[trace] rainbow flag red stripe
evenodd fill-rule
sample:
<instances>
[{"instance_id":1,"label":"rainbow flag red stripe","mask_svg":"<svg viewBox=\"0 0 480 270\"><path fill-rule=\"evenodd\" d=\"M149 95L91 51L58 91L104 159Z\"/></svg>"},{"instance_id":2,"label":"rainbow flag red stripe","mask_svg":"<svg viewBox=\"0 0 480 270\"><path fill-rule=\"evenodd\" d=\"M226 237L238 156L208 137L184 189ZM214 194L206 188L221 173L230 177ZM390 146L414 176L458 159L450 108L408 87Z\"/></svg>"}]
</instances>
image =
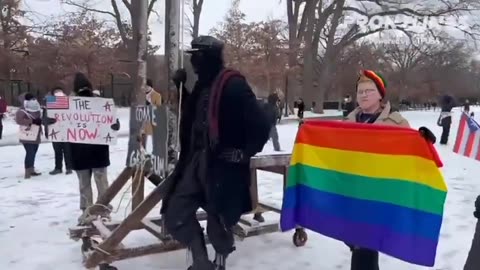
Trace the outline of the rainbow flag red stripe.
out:
<instances>
[{"instance_id":1,"label":"rainbow flag red stripe","mask_svg":"<svg viewBox=\"0 0 480 270\"><path fill-rule=\"evenodd\" d=\"M447 188L439 168L442 164L433 146L429 143L415 130L406 128L350 123L322 121L307 121L299 130L291 160L282 208L281 227L283 231L294 229L297 225L350 244L376 250L411 263L428 266L434 265Z\"/></svg>"}]
</instances>

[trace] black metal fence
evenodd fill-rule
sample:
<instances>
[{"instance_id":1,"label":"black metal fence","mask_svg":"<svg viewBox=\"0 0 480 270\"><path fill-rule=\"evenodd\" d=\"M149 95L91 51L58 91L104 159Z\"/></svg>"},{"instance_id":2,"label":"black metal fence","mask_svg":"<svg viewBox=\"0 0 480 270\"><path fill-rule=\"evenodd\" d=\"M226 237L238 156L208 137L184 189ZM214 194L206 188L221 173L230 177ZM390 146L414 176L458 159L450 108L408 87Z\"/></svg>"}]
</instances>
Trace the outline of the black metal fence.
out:
<instances>
[{"instance_id":1,"label":"black metal fence","mask_svg":"<svg viewBox=\"0 0 480 270\"><path fill-rule=\"evenodd\" d=\"M9 106L19 106L20 104L18 98L20 94L28 92L33 94L41 99L46 96L51 89L44 87L40 87L21 80L13 80L9 81L0 79L0 96L4 98ZM113 98L116 104L120 106L128 106L131 104L133 89L133 83L127 79L112 78L111 82L105 83L100 83L96 89L100 90L103 97L109 98ZM70 91L67 87L67 92Z\"/></svg>"}]
</instances>

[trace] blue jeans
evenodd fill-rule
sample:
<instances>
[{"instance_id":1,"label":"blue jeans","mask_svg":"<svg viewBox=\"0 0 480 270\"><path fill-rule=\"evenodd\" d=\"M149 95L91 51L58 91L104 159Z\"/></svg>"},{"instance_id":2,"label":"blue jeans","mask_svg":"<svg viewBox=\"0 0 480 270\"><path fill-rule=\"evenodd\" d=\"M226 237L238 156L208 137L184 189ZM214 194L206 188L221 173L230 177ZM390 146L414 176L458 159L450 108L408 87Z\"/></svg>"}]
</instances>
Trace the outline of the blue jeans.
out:
<instances>
[{"instance_id":1,"label":"blue jeans","mask_svg":"<svg viewBox=\"0 0 480 270\"><path fill-rule=\"evenodd\" d=\"M27 143L23 143L24 149L25 147L26 154L24 162L25 169L35 168L34 167L35 159L39 144Z\"/></svg>"}]
</instances>

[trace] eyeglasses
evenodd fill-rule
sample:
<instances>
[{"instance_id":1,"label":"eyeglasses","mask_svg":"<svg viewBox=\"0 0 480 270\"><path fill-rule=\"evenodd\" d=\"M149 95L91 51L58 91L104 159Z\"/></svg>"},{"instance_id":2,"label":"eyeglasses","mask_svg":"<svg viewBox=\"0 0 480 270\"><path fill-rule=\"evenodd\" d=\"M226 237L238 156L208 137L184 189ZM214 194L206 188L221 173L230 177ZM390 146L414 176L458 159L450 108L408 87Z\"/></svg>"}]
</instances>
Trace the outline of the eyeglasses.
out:
<instances>
[{"instance_id":1,"label":"eyeglasses","mask_svg":"<svg viewBox=\"0 0 480 270\"><path fill-rule=\"evenodd\" d=\"M357 96L364 95L362 94L369 95L370 95L378 90L374 89L366 89L364 90L357 90Z\"/></svg>"}]
</instances>

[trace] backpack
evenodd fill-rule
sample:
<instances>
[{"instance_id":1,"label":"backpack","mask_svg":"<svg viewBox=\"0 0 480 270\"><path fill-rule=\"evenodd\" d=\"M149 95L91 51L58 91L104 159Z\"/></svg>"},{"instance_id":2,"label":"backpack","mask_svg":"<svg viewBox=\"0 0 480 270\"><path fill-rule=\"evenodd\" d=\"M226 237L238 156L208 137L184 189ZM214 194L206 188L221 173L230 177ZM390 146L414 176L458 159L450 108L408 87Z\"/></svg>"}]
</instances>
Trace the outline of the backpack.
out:
<instances>
[{"instance_id":1,"label":"backpack","mask_svg":"<svg viewBox=\"0 0 480 270\"><path fill-rule=\"evenodd\" d=\"M228 80L234 77L238 77L245 78L237 71L229 69L225 69L219 74L212 87L211 99L209 111L209 120L210 124L209 131L211 145L214 146L218 143L218 117L221 94ZM248 139L251 143L249 147L251 151L257 153L262 151L265 144L268 142L269 138L270 130L275 123L270 123L267 111L259 102L256 101L257 111L264 114L258 116L254 126L252 126L247 135L253 137Z\"/></svg>"}]
</instances>

